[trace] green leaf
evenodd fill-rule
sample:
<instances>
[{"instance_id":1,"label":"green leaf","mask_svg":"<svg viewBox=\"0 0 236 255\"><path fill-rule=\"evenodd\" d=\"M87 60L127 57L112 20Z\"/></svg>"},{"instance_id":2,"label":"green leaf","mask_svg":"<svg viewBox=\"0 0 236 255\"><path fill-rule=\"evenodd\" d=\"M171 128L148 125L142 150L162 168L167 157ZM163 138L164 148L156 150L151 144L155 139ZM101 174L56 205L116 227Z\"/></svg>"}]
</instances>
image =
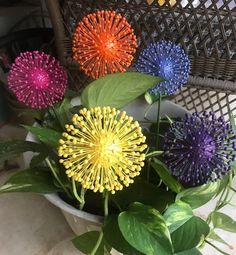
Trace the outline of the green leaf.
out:
<instances>
[{"instance_id":1,"label":"green leaf","mask_svg":"<svg viewBox=\"0 0 236 255\"><path fill-rule=\"evenodd\" d=\"M193 215L192 208L187 204L181 201L177 201L177 202L169 206L167 210L165 211L164 216L167 225L169 229L170 233L172 233L193 217Z\"/></svg>"},{"instance_id":2,"label":"green leaf","mask_svg":"<svg viewBox=\"0 0 236 255\"><path fill-rule=\"evenodd\" d=\"M72 99L79 96L81 94L77 91L72 90L68 88L67 87L65 94L65 98L70 99Z\"/></svg>"},{"instance_id":3,"label":"green leaf","mask_svg":"<svg viewBox=\"0 0 236 255\"><path fill-rule=\"evenodd\" d=\"M231 163L231 167L235 170L233 171L236 171L236 161L234 161Z\"/></svg>"},{"instance_id":4,"label":"green leaf","mask_svg":"<svg viewBox=\"0 0 236 255\"><path fill-rule=\"evenodd\" d=\"M61 102L55 105L54 104L54 108L49 109L51 122L54 128L54 129L59 130L64 129L64 126L67 124L71 123L72 114L70 111L72 107L71 103L71 99L65 97Z\"/></svg>"},{"instance_id":5,"label":"green leaf","mask_svg":"<svg viewBox=\"0 0 236 255\"><path fill-rule=\"evenodd\" d=\"M221 182L219 181L217 182L213 182L196 187L192 188L189 188L184 190L177 195L176 200L181 200L187 203L194 209L199 207L205 204L209 201L214 197L216 196L221 185Z\"/></svg>"},{"instance_id":6,"label":"green leaf","mask_svg":"<svg viewBox=\"0 0 236 255\"><path fill-rule=\"evenodd\" d=\"M60 120L63 120L63 123L67 124L69 120L70 122L71 120L70 109L72 108L71 101L71 99L65 97L58 108L56 109L59 116Z\"/></svg>"},{"instance_id":7,"label":"green leaf","mask_svg":"<svg viewBox=\"0 0 236 255\"><path fill-rule=\"evenodd\" d=\"M140 255L142 254L129 244L124 238L119 228L118 223L118 218L116 215L112 215L108 217L103 228L104 237L108 244L115 249L120 252L124 254L135 255Z\"/></svg>"},{"instance_id":8,"label":"green leaf","mask_svg":"<svg viewBox=\"0 0 236 255\"><path fill-rule=\"evenodd\" d=\"M106 76L94 81L88 86L84 90L81 97L82 105L88 108L99 106L109 106L117 108L121 108L139 96L145 93L147 90L163 80L162 78L154 76L143 74L136 72L129 72L125 73L118 73L106 75Z\"/></svg>"},{"instance_id":9,"label":"green leaf","mask_svg":"<svg viewBox=\"0 0 236 255\"><path fill-rule=\"evenodd\" d=\"M144 204L149 205L161 212L167 208L168 204L170 204L174 202L175 197L173 193L164 189L160 188L158 188L154 185L150 183L149 183L142 179L137 177L134 181L134 183L133 184L112 196L111 198L114 202L120 206L122 210L127 210L129 205L134 202L139 202Z\"/></svg>"},{"instance_id":10,"label":"green leaf","mask_svg":"<svg viewBox=\"0 0 236 255\"><path fill-rule=\"evenodd\" d=\"M43 169L39 168L32 168L34 169L29 169L22 171L17 172L16 174L11 177L10 178L4 185L0 187L0 193L17 192L26 192L43 193L43 194L55 192L59 190L53 183L53 180L51 174Z\"/></svg>"},{"instance_id":11,"label":"green leaf","mask_svg":"<svg viewBox=\"0 0 236 255\"><path fill-rule=\"evenodd\" d=\"M118 220L119 227L125 239L134 247L141 252L145 254L152 255L172 255L172 247L170 239L170 234L163 217L158 211L151 207L144 205L140 203L134 203L130 206L129 211L123 212L119 215Z\"/></svg>"},{"instance_id":12,"label":"green leaf","mask_svg":"<svg viewBox=\"0 0 236 255\"><path fill-rule=\"evenodd\" d=\"M159 160L155 159L154 158L154 163L152 160L151 164L154 169L160 177L166 186L167 185L173 192L177 193L181 192L184 188L183 187L174 177L172 177L168 170L167 166Z\"/></svg>"},{"instance_id":13,"label":"green leaf","mask_svg":"<svg viewBox=\"0 0 236 255\"><path fill-rule=\"evenodd\" d=\"M37 139L46 144L52 147L52 148L57 149L57 148L59 144L58 142L61 137L61 133L58 132L52 129L42 127L38 127L28 126L24 125L25 128L35 136L36 136Z\"/></svg>"},{"instance_id":14,"label":"green leaf","mask_svg":"<svg viewBox=\"0 0 236 255\"><path fill-rule=\"evenodd\" d=\"M217 181L219 182L219 187L217 192L216 195L217 197L229 184L229 175L224 176L221 180Z\"/></svg>"},{"instance_id":15,"label":"green leaf","mask_svg":"<svg viewBox=\"0 0 236 255\"><path fill-rule=\"evenodd\" d=\"M213 224L214 228L217 228L222 229L229 232L233 232L236 233L236 220L235 222L232 218L225 214L220 212L212 212L210 216Z\"/></svg>"},{"instance_id":16,"label":"green leaf","mask_svg":"<svg viewBox=\"0 0 236 255\"><path fill-rule=\"evenodd\" d=\"M0 145L0 161L8 160L16 157L25 152L29 151L33 152L37 152L39 153L45 151L45 146L41 144L36 143L27 141L17 141L17 140L15 141L1 142Z\"/></svg>"},{"instance_id":17,"label":"green leaf","mask_svg":"<svg viewBox=\"0 0 236 255\"><path fill-rule=\"evenodd\" d=\"M171 238L174 249L175 252L179 252L188 250L195 247L201 242L203 237L206 236L209 232L209 227L206 222L201 219L197 217L191 217L186 223L171 234Z\"/></svg>"},{"instance_id":18,"label":"green leaf","mask_svg":"<svg viewBox=\"0 0 236 255\"><path fill-rule=\"evenodd\" d=\"M152 158L153 157L162 155L164 152L165 151L153 151L151 152L145 155L147 156L145 157L146 159L150 157Z\"/></svg>"},{"instance_id":19,"label":"green leaf","mask_svg":"<svg viewBox=\"0 0 236 255\"><path fill-rule=\"evenodd\" d=\"M173 246L175 252L180 252L184 251L189 250L196 247L201 241L203 236L207 236L209 232L209 227L207 223L198 217L193 215L192 208L187 204L181 201L177 201L177 202L169 206L164 215L165 220L171 234L171 238Z\"/></svg>"},{"instance_id":20,"label":"green leaf","mask_svg":"<svg viewBox=\"0 0 236 255\"><path fill-rule=\"evenodd\" d=\"M223 239L212 230L211 231L207 238L211 239L226 245L229 246L230 246L227 242L226 243L224 239Z\"/></svg>"},{"instance_id":21,"label":"green leaf","mask_svg":"<svg viewBox=\"0 0 236 255\"><path fill-rule=\"evenodd\" d=\"M72 241L74 245L77 249L85 254L91 254L92 251L96 244L100 234L100 232L96 231L89 231L91 232L86 232L86 233L79 236L73 239ZM110 250L110 248L109 246L105 244L104 240L103 238L100 247L99 245L97 252L93 255L103 255L105 254L105 250Z\"/></svg>"},{"instance_id":22,"label":"green leaf","mask_svg":"<svg viewBox=\"0 0 236 255\"><path fill-rule=\"evenodd\" d=\"M152 105L154 103L159 100L159 95L156 95L152 93L150 93L147 91L144 96L145 96L145 98L148 104Z\"/></svg>"},{"instance_id":23,"label":"green leaf","mask_svg":"<svg viewBox=\"0 0 236 255\"><path fill-rule=\"evenodd\" d=\"M173 254L176 255L202 255L202 254L198 249L194 248L194 249L189 250L177 253Z\"/></svg>"},{"instance_id":24,"label":"green leaf","mask_svg":"<svg viewBox=\"0 0 236 255\"><path fill-rule=\"evenodd\" d=\"M33 168L37 166L45 160L48 155L47 151L44 153L40 153L32 157L30 164L30 168Z\"/></svg>"},{"instance_id":25,"label":"green leaf","mask_svg":"<svg viewBox=\"0 0 236 255\"><path fill-rule=\"evenodd\" d=\"M150 93L148 92L150 91L147 91L144 96L145 96L145 98L148 104L150 104L150 105L158 101L159 101L159 98L160 100L158 93L157 95ZM164 95L163 92L159 91L161 94L161 98L162 100L168 97L165 93Z\"/></svg>"},{"instance_id":26,"label":"green leaf","mask_svg":"<svg viewBox=\"0 0 236 255\"><path fill-rule=\"evenodd\" d=\"M37 109L39 110L33 109L24 109L24 111L20 112L18 115L18 117L32 117L32 119L36 119L40 120L43 119L44 116L46 111L45 109Z\"/></svg>"}]
</instances>

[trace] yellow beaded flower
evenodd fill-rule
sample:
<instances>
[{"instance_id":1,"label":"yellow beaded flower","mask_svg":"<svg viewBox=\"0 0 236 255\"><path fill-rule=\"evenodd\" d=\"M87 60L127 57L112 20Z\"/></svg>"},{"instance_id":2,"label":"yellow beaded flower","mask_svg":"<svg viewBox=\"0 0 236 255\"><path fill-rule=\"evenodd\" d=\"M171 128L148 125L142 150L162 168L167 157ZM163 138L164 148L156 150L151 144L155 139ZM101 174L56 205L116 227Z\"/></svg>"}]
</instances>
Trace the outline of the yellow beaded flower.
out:
<instances>
[{"instance_id":1,"label":"yellow beaded flower","mask_svg":"<svg viewBox=\"0 0 236 255\"><path fill-rule=\"evenodd\" d=\"M123 185L126 186L133 182L132 178L140 174L141 169L144 165L145 154L141 153L148 147L144 143L146 138L142 133L141 127L138 122L133 120L133 117L126 116L126 112L121 112L115 108L105 107L96 107L89 110L85 108L79 111L79 115L75 114L72 119L73 125L66 125L67 132L63 133L63 139L60 139L59 155L60 161L66 169L66 175L81 183L82 187L93 190L94 192L107 190L114 194L116 190L123 190Z\"/></svg>"}]
</instances>

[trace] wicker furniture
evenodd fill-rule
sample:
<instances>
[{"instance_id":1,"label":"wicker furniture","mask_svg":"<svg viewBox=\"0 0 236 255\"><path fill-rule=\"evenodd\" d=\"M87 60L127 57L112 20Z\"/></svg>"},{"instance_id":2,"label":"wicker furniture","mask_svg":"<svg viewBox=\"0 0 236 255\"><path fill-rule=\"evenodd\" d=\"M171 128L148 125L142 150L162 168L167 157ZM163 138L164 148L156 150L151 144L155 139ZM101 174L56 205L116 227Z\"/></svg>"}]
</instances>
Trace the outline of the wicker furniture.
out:
<instances>
[{"instance_id":1,"label":"wicker furniture","mask_svg":"<svg viewBox=\"0 0 236 255\"><path fill-rule=\"evenodd\" d=\"M71 38L77 23L85 15L99 9L112 9L124 15L134 28L135 33L138 37L139 49L136 55L150 42L162 39L168 39L180 43L189 54L191 61L191 75L188 85L181 90L173 99L177 103L192 111L212 110L228 117L230 113L236 114L236 67L236 1L222 0L203 0L199 1L193 0L186 1L182 0L177 0L175 5L171 6L167 3L162 6L159 5L157 0L88 0L46 0L54 29L59 58L67 68L73 82L72 86L79 90L88 83L88 79L84 74L80 72L78 64L72 59L71 50Z\"/></svg>"}]
</instances>

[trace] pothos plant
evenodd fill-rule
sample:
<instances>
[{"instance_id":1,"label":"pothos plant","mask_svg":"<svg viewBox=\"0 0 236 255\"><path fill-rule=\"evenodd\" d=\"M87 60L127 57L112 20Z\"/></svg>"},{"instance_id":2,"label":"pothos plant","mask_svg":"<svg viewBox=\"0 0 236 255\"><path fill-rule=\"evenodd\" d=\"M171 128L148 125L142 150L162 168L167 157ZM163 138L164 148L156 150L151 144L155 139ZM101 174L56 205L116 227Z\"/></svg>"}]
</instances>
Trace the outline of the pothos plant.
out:
<instances>
[{"instance_id":1,"label":"pothos plant","mask_svg":"<svg viewBox=\"0 0 236 255\"><path fill-rule=\"evenodd\" d=\"M122 110L124 106L143 94L155 85L164 81L160 77L133 72L111 74L92 82L80 95L82 105L72 106L68 97L63 97L66 87L66 75L57 62L42 53L24 53L29 61L18 61L9 76L9 85L19 100L34 108L42 108L37 113L36 124L32 126L23 126L36 137L37 142L27 141L12 141L0 143L0 160L10 159L27 151L34 152L29 169L17 172L0 189L0 193L13 192L33 192L45 194L57 192L61 198L80 210L104 216L104 220L100 231L88 232L72 240L74 246L87 255L109 254L112 248L126 255L144 254L151 255L199 255L206 242L223 254L227 254L211 242L215 240L228 245L214 230L218 228L236 233L236 221L218 210L230 203L229 193L233 188L235 144L234 124L227 124L222 117L218 118L214 113L188 114L182 119L174 119L167 116L160 117L161 92L158 97L157 121L145 119L146 129L141 128L144 123L136 121ZM196 215L193 211L212 199L217 199L216 206L205 220ZM29 69L26 76L22 77L30 62L38 63L37 68Z\"/></svg>"}]
</instances>

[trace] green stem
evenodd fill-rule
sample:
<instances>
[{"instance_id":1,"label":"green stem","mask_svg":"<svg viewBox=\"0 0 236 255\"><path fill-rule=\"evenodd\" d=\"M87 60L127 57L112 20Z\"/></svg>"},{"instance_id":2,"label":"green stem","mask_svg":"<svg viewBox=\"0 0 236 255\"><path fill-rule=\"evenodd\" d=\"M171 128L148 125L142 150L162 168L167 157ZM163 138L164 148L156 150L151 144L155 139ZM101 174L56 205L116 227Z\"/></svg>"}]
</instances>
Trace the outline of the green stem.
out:
<instances>
[{"instance_id":1,"label":"green stem","mask_svg":"<svg viewBox=\"0 0 236 255\"><path fill-rule=\"evenodd\" d=\"M147 182L149 182L150 176L150 170L151 162L151 158L148 158L147 171Z\"/></svg>"},{"instance_id":2,"label":"green stem","mask_svg":"<svg viewBox=\"0 0 236 255\"><path fill-rule=\"evenodd\" d=\"M104 205L104 219L105 221L107 217L109 212L108 211L108 206L109 196L109 192L107 191L105 192Z\"/></svg>"},{"instance_id":3,"label":"green stem","mask_svg":"<svg viewBox=\"0 0 236 255\"><path fill-rule=\"evenodd\" d=\"M236 193L236 189L232 188L234 187L229 186L229 190L230 189Z\"/></svg>"},{"instance_id":4,"label":"green stem","mask_svg":"<svg viewBox=\"0 0 236 255\"><path fill-rule=\"evenodd\" d=\"M160 124L160 114L161 100L161 95L162 94L158 93L158 104L157 119L157 124L156 139L156 146L158 149L158 140L159 136Z\"/></svg>"},{"instance_id":5,"label":"green stem","mask_svg":"<svg viewBox=\"0 0 236 255\"><path fill-rule=\"evenodd\" d=\"M119 204L118 204L116 200L113 200L113 202L116 206L121 213L123 211Z\"/></svg>"},{"instance_id":6,"label":"green stem","mask_svg":"<svg viewBox=\"0 0 236 255\"><path fill-rule=\"evenodd\" d=\"M157 186L159 188L160 187L162 183L162 179L161 178Z\"/></svg>"},{"instance_id":7,"label":"green stem","mask_svg":"<svg viewBox=\"0 0 236 255\"><path fill-rule=\"evenodd\" d=\"M65 192L68 197L71 198L73 197L71 195L61 181L56 172L56 171L48 158L45 159L45 160L48 166L53 174L53 175L59 184Z\"/></svg>"},{"instance_id":8,"label":"green stem","mask_svg":"<svg viewBox=\"0 0 236 255\"><path fill-rule=\"evenodd\" d=\"M222 202L222 199L226 191L227 187L225 187L222 192L220 198L217 203L215 208L214 211L217 211L219 207Z\"/></svg>"},{"instance_id":9,"label":"green stem","mask_svg":"<svg viewBox=\"0 0 236 255\"><path fill-rule=\"evenodd\" d=\"M226 185L226 190L225 188L226 193L223 199L223 195L221 199L221 200L217 208L218 210L225 206L227 203L230 192L230 188L228 188L232 186L232 174L230 174L229 177L229 183L227 187Z\"/></svg>"},{"instance_id":10,"label":"green stem","mask_svg":"<svg viewBox=\"0 0 236 255\"><path fill-rule=\"evenodd\" d=\"M101 231L97 241L90 255L95 255L102 242L103 236L103 232ZM108 209L109 193L107 192L103 192L105 193L104 204L104 221L105 221L108 215Z\"/></svg>"},{"instance_id":11,"label":"green stem","mask_svg":"<svg viewBox=\"0 0 236 255\"><path fill-rule=\"evenodd\" d=\"M151 109L152 107L152 105L148 106L148 107L144 115L144 119L148 121L150 121L147 117L147 115Z\"/></svg>"},{"instance_id":12,"label":"green stem","mask_svg":"<svg viewBox=\"0 0 236 255\"><path fill-rule=\"evenodd\" d=\"M78 195L75 181L72 177L72 181L73 193L76 199L79 201L80 205L81 205L83 201L82 200L80 196Z\"/></svg>"},{"instance_id":13,"label":"green stem","mask_svg":"<svg viewBox=\"0 0 236 255\"><path fill-rule=\"evenodd\" d=\"M81 196L80 196L82 200L82 201L80 205L80 210L82 210L85 204L85 198L84 198L86 191L86 189L82 188L81 189Z\"/></svg>"},{"instance_id":14,"label":"green stem","mask_svg":"<svg viewBox=\"0 0 236 255\"><path fill-rule=\"evenodd\" d=\"M95 255L98 249L101 244L103 237L103 232L101 231L97 241L91 253L91 255Z\"/></svg>"},{"instance_id":15,"label":"green stem","mask_svg":"<svg viewBox=\"0 0 236 255\"><path fill-rule=\"evenodd\" d=\"M154 157L155 156L159 156L163 154L165 152L163 151L155 151L151 152L145 155L145 158Z\"/></svg>"},{"instance_id":16,"label":"green stem","mask_svg":"<svg viewBox=\"0 0 236 255\"><path fill-rule=\"evenodd\" d=\"M213 244L206 240L204 241L211 246L216 250L221 253L225 255L229 255L230 254L226 253Z\"/></svg>"},{"instance_id":17,"label":"green stem","mask_svg":"<svg viewBox=\"0 0 236 255\"><path fill-rule=\"evenodd\" d=\"M55 117L55 118L60 126L61 126L64 131L64 127L61 122L56 110L54 106L54 104L51 100L50 95L47 94L47 96L51 104L51 108L54 115L54 116L51 117ZM52 115L49 109L48 113Z\"/></svg>"},{"instance_id":18,"label":"green stem","mask_svg":"<svg viewBox=\"0 0 236 255\"><path fill-rule=\"evenodd\" d=\"M230 193L230 188L228 188L232 186L232 181L233 177L232 179L232 173L230 173L229 176L229 187L227 187L227 191L226 195L224 199L224 201L227 201L228 198Z\"/></svg>"}]
</instances>

